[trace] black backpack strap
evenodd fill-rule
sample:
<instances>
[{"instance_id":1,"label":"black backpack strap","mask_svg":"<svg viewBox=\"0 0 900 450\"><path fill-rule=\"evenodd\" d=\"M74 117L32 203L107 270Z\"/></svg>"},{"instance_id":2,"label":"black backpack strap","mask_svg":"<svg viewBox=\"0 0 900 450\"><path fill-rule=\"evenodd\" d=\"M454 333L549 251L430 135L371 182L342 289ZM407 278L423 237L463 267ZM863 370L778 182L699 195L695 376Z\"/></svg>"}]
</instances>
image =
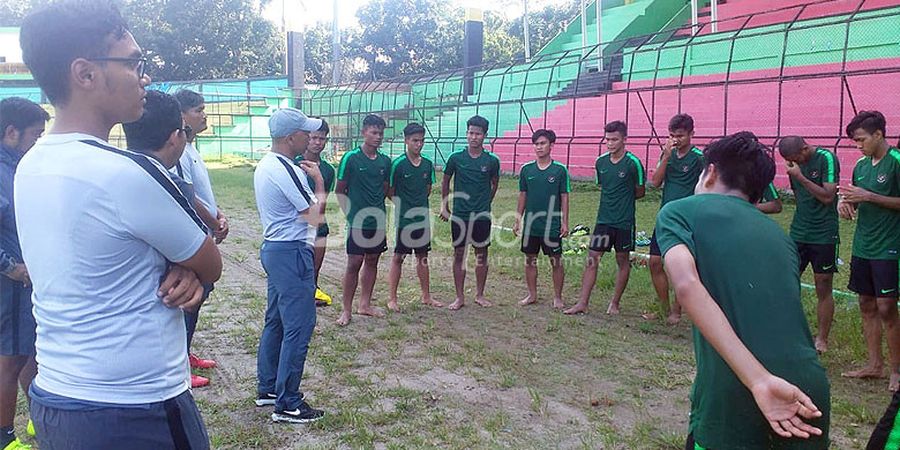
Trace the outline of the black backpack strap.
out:
<instances>
[{"instance_id":1,"label":"black backpack strap","mask_svg":"<svg viewBox=\"0 0 900 450\"><path fill-rule=\"evenodd\" d=\"M303 187L300 180L297 175L291 164L276 156L276 159L284 166L294 183L297 188L307 203L307 204L311 206L315 203L311 199L309 195Z\"/></svg>"},{"instance_id":2,"label":"black backpack strap","mask_svg":"<svg viewBox=\"0 0 900 450\"><path fill-rule=\"evenodd\" d=\"M182 208L195 223L205 234L209 234L209 229L198 216L196 212L185 197L178 189L169 177L161 172L146 156L126 151L91 140L79 140L82 143L126 157L134 162L150 175Z\"/></svg>"},{"instance_id":3,"label":"black backpack strap","mask_svg":"<svg viewBox=\"0 0 900 450\"><path fill-rule=\"evenodd\" d=\"M176 164L176 171L179 177L183 178L184 180L183 169L179 160Z\"/></svg>"}]
</instances>

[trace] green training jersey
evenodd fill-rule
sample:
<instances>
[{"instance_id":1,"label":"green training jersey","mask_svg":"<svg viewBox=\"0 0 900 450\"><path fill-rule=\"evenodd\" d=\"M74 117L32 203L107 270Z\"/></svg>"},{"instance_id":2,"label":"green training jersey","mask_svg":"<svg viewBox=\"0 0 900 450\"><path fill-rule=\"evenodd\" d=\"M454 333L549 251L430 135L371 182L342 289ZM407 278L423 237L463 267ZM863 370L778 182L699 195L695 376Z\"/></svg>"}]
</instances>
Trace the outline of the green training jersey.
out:
<instances>
[{"instance_id":1,"label":"green training jersey","mask_svg":"<svg viewBox=\"0 0 900 450\"><path fill-rule=\"evenodd\" d=\"M645 185L645 172L640 160L630 152L626 151L623 157L616 163L612 162L610 153L605 153L598 158L595 163L596 179L601 188L601 194L596 223L604 224L621 229L632 229L635 224L635 189Z\"/></svg>"},{"instance_id":2,"label":"green training jersey","mask_svg":"<svg viewBox=\"0 0 900 450\"><path fill-rule=\"evenodd\" d=\"M774 183L770 183L766 188L763 193L762 199L758 203L766 203L780 199L780 197Z\"/></svg>"},{"instance_id":3,"label":"green training jersey","mask_svg":"<svg viewBox=\"0 0 900 450\"><path fill-rule=\"evenodd\" d=\"M816 244L835 244L839 242L839 230L837 208L837 198L835 194L831 204L826 205L821 202L805 188L803 184L791 177L791 186L796 199L796 210L790 228L790 235L794 241L799 243ZM800 165L800 170L804 177L819 186L826 184L838 184L840 168L838 159L828 150L818 148L805 164Z\"/></svg>"},{"instance_id":4,"label":"green training jersey","mask_svg":"<svg viewBox=\"0 0 900 450\"><path fill-rule=\"evenodd\" d=\"M656 228L658 242L663 255L678 245L684 244L693 255L701 282L723 313L740 340L768 371L799 387L821 409L823 417L808 421L823 430L823 436L811 437L802 448L827 449L830 399L828 379L816 353L801 302L800 291L799 257L794 243L777 223L760 212L751 203L737 197L719 194L698 194L666 205L658 214ZM726 362L694 326L693 343L697 368L691 395L690 428L698 445L713 449L733 449L796 448L783 446L788 441L775 437L767 421L759 410L750 391L744 386Z\"/></svg>"},{"instance_id":5,"label":"green training jersey","mask_svg":"<svg viewBox=\"0 0 900 450\"><path fill-rule=\"evenodd\" d=\"M540 169L536 161L531 161L521 168L519 178L519 191L526 193L526 201L522 232L524 236L542 236L559 237L561 230L561 196L571 191L569 175L565 166L555 161L544 169Z\"/></svg>"},{"instance_id":6,"label":"green training jersey","mask_svg":"<svg viewBox=\"0 0 900 450\"><path fill-rule=\"evenodd\" d=\"M447 159L444 170L445 174L453 177L453 202L452 215L467 221L477 216L484 219L490 219L492 196L491 182L493 178L499 177L500 169L500 162L498 156L484 149L477 158L471 158L467 148L451 154Z\"/></svg>"},{"instance_id":7,"label":"green training jersey","mask_svg":"<svg viewBox=\"0 0 900 450\"><path fill-rule=\"evenodd\" d=\"M318 167L322 175L326 194L334 190L335 176L335 170L333 166L325 160L320 158ZM324 221L317 226L319 232L323 232L328 229L328 224ZM314 191L314 181L308 175L307 178L310 188ZM305 160L301 154L295 160L296 163Z\"/></svg>"},{"instance_id":8,"label":"green training jersey","mask_svg":"<svg viewBox=\"0 0 900 450\"><path fill-rule=\"evenodd\" d=\"M705 168L703 155L702 151L693 146L683 157L679 158L677 150L673 150L665 168L665 174L662 197L661 207L671 201L676 200L692 195L702 172Z\"/></svg>"},{"instance_id":9,"label":"green training jersey","mask_svg":"<svg viewBox=\"0 0 900 450\"><path fill-rule=\"evenodd\" d=\"M900 247L900 211L882 207L872 203L865 202L858 205L856 222L857 222L853 245L852 254L860 258L878 260L897 260ZM891 147L887 153L878 163L873 165L872 157L863 157L858 160L853 171L852 181L853 185L883 196L900 197L900 150Z\"/></svg>"},{"instance_id":10,"label":"green training jersey","mask_svg":"<svg viewBox=\"0 0 900 450\"><path fill-rule=\"evenodd\" d=\"M418 166L412 164L406 153L393 160L389 179L390 185L394 190L395 216L398 229L413 225L420 227L428 227L430 214L429 205L429 190L435 180L434 164L428 159L422 156Z\"/></svg>"},{"instance_id":11,"label":"green training jersey","mask_svg":"<svg viewBox=\"0 0 900 450\"><path fill-rule=\"evenodd\" d=\"M368 157L360 147L344 154L338 169L337 180L347 182L347 199L349 203L347 215L347 221L351 228L372 229L382 229L386 226L385 215L385 198L384 185L388 180L391 164L390 158L380 152L376 152L375 158Z\"/></svg>"}]
</instances>

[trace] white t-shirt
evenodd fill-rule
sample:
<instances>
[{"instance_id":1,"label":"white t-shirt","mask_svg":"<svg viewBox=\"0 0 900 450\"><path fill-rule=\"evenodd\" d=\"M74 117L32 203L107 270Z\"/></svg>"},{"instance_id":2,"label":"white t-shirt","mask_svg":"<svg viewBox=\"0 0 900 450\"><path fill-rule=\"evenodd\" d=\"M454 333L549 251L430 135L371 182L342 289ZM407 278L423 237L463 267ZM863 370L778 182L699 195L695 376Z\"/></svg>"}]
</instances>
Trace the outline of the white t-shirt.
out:
<instances>
[{"instance_id":1,"label":"white t-shirt","mask_svg":"<svg viewBox=\"0 0 900 450\"><path fill-rule=\"evenodd\" d=\"M199 250L207 236L159 183L130 158L80 142L86 139L110 145L89 135L70 133L44 136L22 159L15 177L16 217L24 258L34 285L33 309L37 325L37 360L41 369L35 385L52 394L75 399L120 404L154 403L178 396L190 387L182 310L166 307L156 293L168 263L185 261Z\"/></svg>"},{"instance_id":2,"label":"white t-shirt","mask_svg":"<svg viewBox=\"0 0 900 450\"><path fill-rule=\"evenodd\" d=\"M212 189L208 170L201 156L192 143L187 143L183 153L178 163L181 165L182 171L181 178L194 186L195 194L210 213L212 217L217 217L217 206Z\"/></svg>"},{"instance_id":3,"label":"white t-shirt","mask_svg":"<svg viewBox=\"0 0 900 450\"><path fill-rule=\"evenodd\" d=\"M264 231L264 239L271 241L303 241L310 245L314 244L316 230L299 214L310 208L310 202L315 205L316 199L309 187L305 173L288 158L273 152L269 152L259 161L254 174L254 187L257 205ZM284 165L279 159L287 163L307 195L303 196Z\"/></svg>"}]
</instances>

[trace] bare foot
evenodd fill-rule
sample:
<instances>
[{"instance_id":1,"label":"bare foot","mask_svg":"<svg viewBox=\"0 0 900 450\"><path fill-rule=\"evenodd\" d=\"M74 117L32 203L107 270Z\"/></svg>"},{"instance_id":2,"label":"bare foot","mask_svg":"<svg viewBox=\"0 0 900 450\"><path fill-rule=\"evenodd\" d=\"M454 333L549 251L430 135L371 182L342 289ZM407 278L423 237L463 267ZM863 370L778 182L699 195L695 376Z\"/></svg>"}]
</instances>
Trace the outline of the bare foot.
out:
<instances>
[{"instance_id":1,"label":"bare foot","mask_svg":"<svg viewBox=\"0 0 900 450\"><path fill-rule=\"evenodd\" d=\"M681 319L681 315L679 314L670 314L667 319L666 323L671 326L677 325L680 321Z\"/></svg>"},{"instance_id":2,"label":"bare foot","mask_svg":"<svg viewBox=\"0 0 900 450\"><path fill-rule=\"evenodd\" d=\"M518 302L518 305L523 306L529 305L535 303L536 299L533 297L529 295L528 295Z\"/></svg>"},{"instance_id":3,"label":"bare foot","mask_svg":"<svg viewBox=\"0 0 900 450\"><path fill-rule=\"evenodd\" d=\"M351 315L349 311L350 310L344 310L338 320L336 321L337 325L341 326L345 326L349 324L351 320Z\"/></svg>"},{"instance_id":4,"label":"bare foot","mask_svg":"<svg viewBox=\"0 0 900 450\"><path fill-rule=\"evenodd\" d=\"M867 378L884 378L883 367L871 367L867 366L860 369L852 371L846 372L841 373L841 377L866 379Z\"/></svg>"},{"instance_id":5,"label":"bare foot","mask_svg":"<svg viewBox=\"0 0 900 450\"><path fill-rule=\"evenodd\" d=\"M485 297L482 297L476 296L475 301L477 304L483 307L492 307L493 305L492 303L488 301Z\"/></svg>"},{"instance_id":6,"label":"bare foot","mask_svg":"<svg viewBox=\"0 0 900 450\"><path fill-rule=\"evenodd\" d=\"M388 300L387 307L390 311L395 312L400 312L400 309L398 303L396 299L392 300Z\"/></svg>"},{"instance_id":7,"label":"bare foot","mask_svg":"<svg viewBox=\"0 0 900 450\"><path fill-rule=\"evenodd\" d=\"M614 303L610 303L606 313L608 315L617 315L620 313L620 309L618 304Z\"/></svg>"},{"instance_id":8,"label":"bare foot","mask_svg":"<svg viewBox=\"0 0 900 450\"><path fill-rule=\"evenodd\" d=\"M557 298L553 300L552 306L553 308L559 310L563 309L565 306L562 299L561 298Z\"/></svg>"},{"instance_id":9,"label":"bare foot","mask_svg":"<svg viewBox=\"0 0 900 450\"><path fill-rule=\"evenodd\" d=\"M567 309L562 312L567 315L582 314L587 314L587 304L578 303L572 307Z\"/></svg>"},{"instance_id":10,"label":"bare foot","mask_svg":"<svg viewBox=\"0 0 900 450\"><path fill-rule=\"evenodd\" d=\"M443 303L436 300L432 297L430 296L422 299L422 304L438 308L441 308L445 306Z\"/></svg>"},{"instance_id":11,"label":"bare foot","mask_svg":"<svg viewBox=\"0 0 900 450\"><path fill-rule=\"evenodd\" d=\"M361 306L357 309L357 314L380 318L384 317L384 313L380 309L370 306L365 308Z\"/></svg>"},{"instance_id":12,"label":"bare foot","mask_svg":"<svg viewBox=\"0 0 900 450\"><path fill-rule=\"evenodd\" d=\"M816 351L820 354L824 354L827 350L827 342L819 337L817 336L815 340L815 345Z\"/></svg>"},{"instance_id":13,"label":"bare foot","mask_svg":"<svg viewBox=\"0 0 900 450\"><path fill-rule=\"evenodd\" d=\"M449 308L447 309L455 311L461 309L464 305L465 307L465 300L462 298L457 298L457 299L447 307Z\"/></svg>"},{"instance_id":14,"label":"bare foot","mask_svg":"<svg viewBox=\"0 0 900 450\"><path fill-rule=\"evenodd\" d=\"M649 312L641 315L641 318L648 321L654 321L658 319L658 315L655 313Z\"/></svg>"},{"instance_id":15,"label":"bare foot","mask_svg":"<svg viewBox=\"0 0 900 450\"><path fill-rule=\"evenodd\" d=\"M888 389L892 392L896 392L900 386L900 373L894 372L890 375L889 385Z\"/></svg>"}]
</instances>

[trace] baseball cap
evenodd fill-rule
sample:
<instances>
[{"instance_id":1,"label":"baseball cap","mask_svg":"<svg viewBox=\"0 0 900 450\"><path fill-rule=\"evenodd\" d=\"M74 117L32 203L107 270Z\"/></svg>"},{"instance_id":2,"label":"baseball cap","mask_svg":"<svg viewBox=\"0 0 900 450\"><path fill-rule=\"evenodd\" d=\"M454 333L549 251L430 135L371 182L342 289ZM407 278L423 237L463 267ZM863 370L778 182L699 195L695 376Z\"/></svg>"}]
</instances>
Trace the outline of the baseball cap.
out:
<instances>
[{"instance_id":1,"label":"baseball cap","mask_svg":"<svg viewBox=\"0 0 900 450\"><path fill-rule=\"evenodd\" d=\"M322 126L322 120L307 117L303 112L295 108L288 107L276 110L269 119L270 136L274 138L279 138L288 136L298 131L304 131L311 132L316 131Z\"/></svg>"}]
</instances>

